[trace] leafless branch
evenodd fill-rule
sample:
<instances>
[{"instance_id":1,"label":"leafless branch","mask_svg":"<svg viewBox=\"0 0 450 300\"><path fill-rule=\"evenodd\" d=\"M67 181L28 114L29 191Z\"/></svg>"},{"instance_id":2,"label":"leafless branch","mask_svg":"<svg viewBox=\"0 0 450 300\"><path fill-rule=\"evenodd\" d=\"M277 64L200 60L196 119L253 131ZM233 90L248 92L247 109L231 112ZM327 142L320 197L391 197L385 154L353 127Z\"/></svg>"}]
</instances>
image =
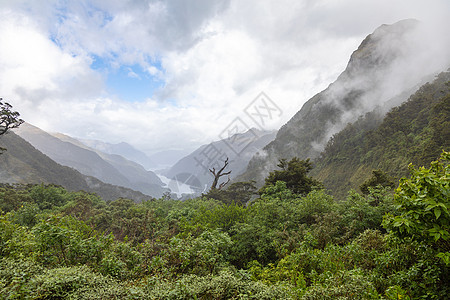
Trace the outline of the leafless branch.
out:
<instances>
[{"instance_id":1,"label":"leafless branch","mask_svg":"<svg viewBox=\"0 0 450 300\"><path fill-rule=\"evenodd\" d=\"M228 161L229 161L228 157L227 157L222 168L220 168L217 172L215 168L214 168L208 170L213 174L214 178L214 180L211 186L211 190L216 189L222 189L225 185L229 183L230 180L229 175L227 181L220 184L218 188L217 187L220 177L231 174L231 171L225 172L224 171L226 167L227 167L229 163Z\"/></svg>"}]
</instances>

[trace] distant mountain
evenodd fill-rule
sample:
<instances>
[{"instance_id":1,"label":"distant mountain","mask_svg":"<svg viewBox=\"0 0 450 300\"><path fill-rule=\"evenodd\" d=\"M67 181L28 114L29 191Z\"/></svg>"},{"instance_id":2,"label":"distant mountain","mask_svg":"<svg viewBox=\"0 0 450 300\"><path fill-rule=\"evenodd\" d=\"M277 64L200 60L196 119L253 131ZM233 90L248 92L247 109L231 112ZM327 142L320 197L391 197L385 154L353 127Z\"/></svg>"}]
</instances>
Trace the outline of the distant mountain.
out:
<instances>
[{"instance_id":1,"label":"distant mountain","mask_svg":"<svg viewBox=\"0 0 450 300\"><path fill-rule=\"evenodd\" d=\"M419 22L414 20L404 20L391 25L382 25L364 39L360 46L353 53L345 70L330 86L307 101L300 110L284 125L279 130L275 139L249 161L248 168L239 180L256 179L260 185L270 171L275 169L279 159L284 158L289 159L296 156L302 159L311 158L315 160L324 149L327 143L332 136L342 130L349 123L355 122L359 117L379 106L379 116L380 120L389 109L400 104L431 76L447 68L450 61L450 56L440 56L434 52L428 40L421 35L421 26Z\"/></svg>"},{"instance_id":2,"label":"distant mountain","mask_svg":"<svg viewBox=\"0 0 450 300\"><path fill-rule=\"evenodd\" d=\"M170 168L182 158L190 153L192 151L180 150L163 150L165 151L160 151L150 155L150 159L155 162L156 166L156 168L161 169L163 169Z\"/></svg>"},{"instance_id":3,"label":"distant mountain","mask_svg":"<svg viewBox=\"0 0 450 300\"><path fill-rule=\"evenodd\" d=\"M127 143L123 142L117 144L113 144L104 142L97 140L79 139L82 143L92 149L94 149L107 154L114 154L119 155L129 160L136 162L141 165L147 170L150 170L158 167L158 164L156 163L143 152L135 148Z\"/></svg>"},{"instance_id":4,"label":"distant mountain","mask_svg":"<svg viewBox=\"0 0 450 300\"><path fill-rule=\"evenodd\" d=\"M80 141L64 134L56 133L51 134L64 142L68 142L80 147L96 153L104 160L110 164L124 176L125 176L130 183L128 187L149 195L159 198L161 197L163 192L168 191L165 189L161 190L161 186L165 185L154 172L145 170L143 166L133 161L127 159L119 155L103 153L102 151L90 148Z\"/></svg>"},{"instance_id":5,"label":"distant mountain","mask_svg":"<svg viewBox=\"0 0 450 300\"><path fill-rule=\"evenodd\" d=\"M209 169L214 168L217 170L222 166L225 159L229 158L229 165L227 169L233 171L230 175L231 179L235 178L244 171L251 157L274 139L276 132L263 131L256 129L252 129L246 132L233 135L229 138L213 142L207 145L203 145L193 152L180 160L176 164L163 174L170 179L177 180L192 186L195 191L200 192L204 192L209 189L213 179ZM169 188L175 189L169 185Z\"/></svg>"},{"instance_id":6,"label":"distant mountain","mask_svg":"<svg viewBox=\"0 0 450 300\"><path fill-rule=\"evenodd\" d=\"M71 191L78 191L83 190L87 192L94 192L107 201L114 200L122 197L138 201L149 199L149 196L143 194L127 188L106 184L99 180L93 177L84 175L73 169L59 164L35 148L29 143L14 133L10 132L0 137L1 145L8 150L0 154L0 183L21 183L26 184L31 183L40 184L38 183L55 184L60 185Z\"/></svg>"},{"instance_id":7,"label":"distant mountain","mask_svg":"<svg viewBox=\"0 0 450 300\"><path fill-rule=\"evenodd\" d=\"M74 168L83 174L97 178L106 183L124 187L136 190L156 198L161 197L163 193L167 190L162 187L163 183L153 172L147 171L141 166L124 158L117 155L106 154L89 148L78 141L65 135L57 134L53 136L38 128L27 123L25 123L14 131L43 153L58 163L67 166Z\"/></svg>"},{"instance_id":8,"label":"distant mountain","mask_svg":"<svg viewBox=\"0 0 450 300\"><path fill-rule=\"evenodd\" d=\"M394 108L380 121L379 111L374 111L365 115L353 124L348 124L346 128L332 138L318 160L311 174L323 182L326 188L339 198L344 197L349 189L356 189L372 175L372 170L380 169L396 179L408 175L408 165L412 163L417 166L427 166L432 161L437 159L443 150L450 151L450 71L440 73L435 80L422 86L403 104Z\"/></svg>"}]
</instances>

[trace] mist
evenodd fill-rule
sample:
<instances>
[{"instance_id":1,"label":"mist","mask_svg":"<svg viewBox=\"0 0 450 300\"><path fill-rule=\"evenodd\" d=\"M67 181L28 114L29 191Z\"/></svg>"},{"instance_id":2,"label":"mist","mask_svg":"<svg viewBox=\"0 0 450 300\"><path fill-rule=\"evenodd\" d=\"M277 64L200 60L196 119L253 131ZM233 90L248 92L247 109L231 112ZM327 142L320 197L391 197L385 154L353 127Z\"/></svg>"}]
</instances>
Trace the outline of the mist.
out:
<instances>
[{"instance_id":1,"label":"mist","mask_svg":"<svg viewBox=\"0 0 450 300\"><path fill-rule=\"evenodd\" d=\"M324 101L318 104L314 109L320 109L324 106L331 106L340 111L339 117L324 124L326 134L311 144L314 149L319 152L323 150L330 137L342 130L348 123L352 123L364 114L377 108L384 113L403 102L423 84L431 80L440 72L447 70L450 66L450 38L438 27L434 27L419 21L411 19L401 21L391 26L383 25L376 29L361 45L353 54L346 69L337 80L324 91Z\"/></svg>"},{"instance_id":2,"label":"mist","mask_svg":"<svg viewBox=\"0 0 450 300\"><path fill-rule=\"evenodd\" d=\"M390 25L382 25L364 39L358 48L352 54L346 67L336 80L325 89L308 100L296 114L284 125L280 129L275 140L265 147L261 155L256 155L249 164L249 169L239 180L247 179L248 174L259 173L259 183L276 167L278 159L285 158L289 159L296 156L302 159L310 158L316 159L324 149L331 137L341 131L347 124L355 122L359 118L369 112L376 110L381 118L392 108L401 104L423 84L434 79L436 75L450 67L450 39L444 28L436 23L427 23L412 19L406 19Z\"/></svg>"}]
</instances>

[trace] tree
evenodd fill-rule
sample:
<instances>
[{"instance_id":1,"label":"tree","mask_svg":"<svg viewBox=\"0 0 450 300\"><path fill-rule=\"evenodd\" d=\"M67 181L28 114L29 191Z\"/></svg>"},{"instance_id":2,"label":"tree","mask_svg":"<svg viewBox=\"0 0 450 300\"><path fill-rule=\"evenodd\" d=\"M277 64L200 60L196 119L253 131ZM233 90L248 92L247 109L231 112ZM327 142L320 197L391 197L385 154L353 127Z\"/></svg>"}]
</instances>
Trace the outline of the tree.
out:
<instances>
[{"instance_id":1,"label":"tree","mask_svg":"<svg viewBox=\"0 0 450 300\"><path fill-rule=\"evenodd\" d=\"M396 236L402 239L408 238L430 246L437 250L439 256L448 264L450 264L450 158L450 152L444 151L439 161L432 162L429 170L423 167L416 169L410 164L409 168L411 175L410 179L402 178L394 196L398 212L394 215L388 213L383 222L383 226L390 231Z\"/></svg>"},{"instance_id":2,"label":"tree","mask_svg":"<svg viewBox=\"0 0 450 300\"><path fill-rule=\"evenodd\" d=\"M8 130L19 127L19 126L25 121L19 118L20 114L15 111L11 111L12 107L9 103L5 102L4 103L2 98L0 98L0 136L7 133ZM0 153L5 150L7 149L0 147Z\"/></svg>"},{"instance_id":3,"label":"tree","mask_svg":"<svg viewBox=\"0 0 450 300\"><path fill-rule=\"evenodd\" d=\"M229 183L230 180L229 176L227 181L223 182L220 185L219 182L221 176L229 175L231 172L232 171L224 172L225 169L228 165L228 157L227 157L222 168L217 171L216 170L214 167L211 169L208 170L211 172L214 177L214 178L210 191L212 191L216 189L221 190L225 185ZM219 187L216 186L219 184L219 186Z\"/></svg>"},{"instance_id":4,"label":"tree","mask_svg":"<svg viewBox=\"0 0 450 300\"><path fill-rule=\"evenodd\" d=\"M210 190L205 196L209 198L215 199L220 201L227 205L229 205L234 202L234 203L244 205L250 200L252 196L256 194L256 188L255 184L256 182L252 180L248 182L236 182L231 184L227 189L223 189L219 190L219 189Z\"/></svg>"},{"instance_id":5,"label":"tree","mask_svg":"<svg viewBox=\"0 0 450 300\"><path fill-rule=\"evenodd\" d=\"M359 187L361 191L364 195L368 195L369 193L369 187L375 187L380 186L392 189L394 189L395 185L395 180L391 177L381 170L373 170L372 172L372 176L362 184Z\"/></svg>"},{"instance_id":6,"label":"tree","mask_svg":"<svg viewBox=\"0 0 450 300\"><path fill-rule=\"evenodd\" d=\"M279 164L277 166L282 170L277 170L270 172L268 177L265 180L265 185L259 190L261 195L269 185L275 185L277 181L281 181L285 182L288 189L292 190L295 194L305 195L314 189L322 187L322 183L312 178L307 176L307 174L312 168L312 164L309 159L305 160L301 160L297 157L293 157L289 162L285 159L279 160Z\"/></svg>"}]
</instances>

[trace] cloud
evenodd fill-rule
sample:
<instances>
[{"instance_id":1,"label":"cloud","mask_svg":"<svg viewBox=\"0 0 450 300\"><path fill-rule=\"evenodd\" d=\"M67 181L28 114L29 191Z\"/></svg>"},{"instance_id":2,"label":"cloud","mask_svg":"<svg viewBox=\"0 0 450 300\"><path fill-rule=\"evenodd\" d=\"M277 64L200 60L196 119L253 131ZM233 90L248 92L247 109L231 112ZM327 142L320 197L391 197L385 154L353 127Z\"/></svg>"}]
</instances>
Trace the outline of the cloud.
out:
<instances>
[{"instance_id":1,"label":"cloud","mask_svg":"<svg viewBox=\"0 0 450 300\"><path fill-rule=\"evenodd\" d=\"M138 74L134 72L132 68L128 68L128 71L127 76L131 78L140 79L142 78L138 75Z\"/></svg>"},{"instance_id":2,"label":"cloud","mask_svg":"<svg viewBox=\"0 0 450 300\"><path fill-rule=\"evenodd\" d=\"M443 21L449 6L448 1L368 1L350 0L314 1L308 0L254 1L140 1L136 0L48 1L17 0L0 2L0 89L27 121L46 130L59 131L73 136L101 139L110 142L126 141L148 151L167 149L192 148L217 139L221 131L238 116L253 127L243 110L262 90L284 111L281 116L268 123L268 129L277 129L296 113L305 101L328 86L344 69L352 52L366 36L382 23L392 23L404 18L414 17L430 23L433 28L448 28L448 21ZM112 69L137 65L152 78L162 82L161 87L144 102L129 102L107 93L105 73L90 68L94 57L100 57ZM130 77L144 76L126 68Z\"/></svg>"},{"instance_id":3,"label":"cloud","mask_svg":"<svg viewBox=\"0 0 450 300\"><path fill-rule=\"evenodd\" d=\"M100 94L103 88L103 82L101 76L90 69L90 58L85 56L74 57L60 49L48 39L45 33L41 32L32 20L26 16L9 11L1 11L0 16L0 64L1 68L0 75L0 87L5 96L12 97L20 111L34 111L47 100L56 99L63 101L73 98L85 98ZM36 115L35 119L40 118Z\"/></svg>"}]
</instances>

